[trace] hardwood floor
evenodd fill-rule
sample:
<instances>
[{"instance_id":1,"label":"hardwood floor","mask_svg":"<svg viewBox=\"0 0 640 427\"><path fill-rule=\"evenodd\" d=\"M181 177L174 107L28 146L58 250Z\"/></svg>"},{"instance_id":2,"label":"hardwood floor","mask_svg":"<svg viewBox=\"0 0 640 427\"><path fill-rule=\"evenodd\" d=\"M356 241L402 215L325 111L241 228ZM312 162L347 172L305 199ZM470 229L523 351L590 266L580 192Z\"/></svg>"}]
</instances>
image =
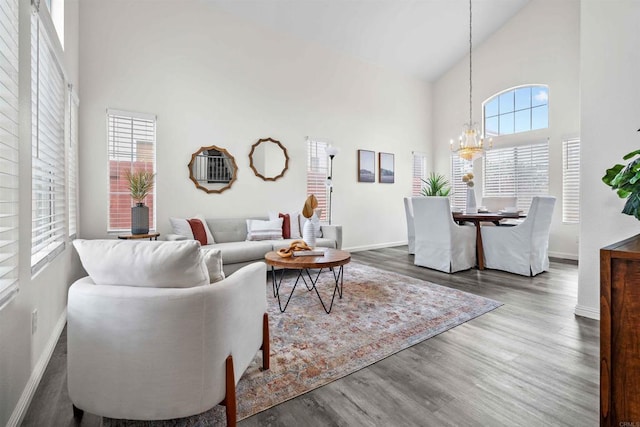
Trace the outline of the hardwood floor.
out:
<instances>
[{"instance_id":1,"label":"hardwood floor","mask_svg":"<svg viewBox=\"0 0 640 427\"><path fill-rule=\"evenodd\" d=\"M240 427L265 426L581 426L597 426L599 421L599 321L573 316L577 287L577 265L552 259L550 271L533 278L529 278L491 270L479 271L475 269L450 275L415 266L406 246L354 253L352 260L487 297L505 303L502 307L396 354L351 375L239 422ZM73 426L71 406L66 390L66 335L63 334L23 423L24 426ZM81 426L100 426L100 418L86 413Z\"/></svg>"}]
</instances>

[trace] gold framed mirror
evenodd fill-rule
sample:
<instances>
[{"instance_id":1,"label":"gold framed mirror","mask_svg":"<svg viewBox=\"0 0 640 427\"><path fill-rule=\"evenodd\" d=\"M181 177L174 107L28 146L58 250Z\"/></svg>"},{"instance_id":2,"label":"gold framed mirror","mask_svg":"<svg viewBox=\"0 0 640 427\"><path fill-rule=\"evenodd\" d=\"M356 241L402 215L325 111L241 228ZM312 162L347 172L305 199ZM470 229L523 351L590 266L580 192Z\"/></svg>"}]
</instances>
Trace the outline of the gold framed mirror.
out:
<instances>
[{"instance_id":1,"label":"gold framed mirror","mask_svg":"<svg viewBox=\"0 0 640 427\"><path fill-rule=\"evenodd\" d=\"M191 159L188 165L189 171L189 177L194 183L197 188L208 193L221 193L230 188L237 177L237 166L234 158L226 149L211 145L213 146L202 147L196 152L192 154Z\"/></svg>"},{"instance_id":2,"label":"gold framed mirror","mask_svg":"<svg viewBox=\"0 0 640 427\"><path fill-rule=\"evenodd\" d=\"M284 176L288 168L289 157L286 148L278 141L271 138L265 138L259 140L253 144L249 154L250 166L256 176L266 181L274 181Z\"/></svg>"}]
</instances>

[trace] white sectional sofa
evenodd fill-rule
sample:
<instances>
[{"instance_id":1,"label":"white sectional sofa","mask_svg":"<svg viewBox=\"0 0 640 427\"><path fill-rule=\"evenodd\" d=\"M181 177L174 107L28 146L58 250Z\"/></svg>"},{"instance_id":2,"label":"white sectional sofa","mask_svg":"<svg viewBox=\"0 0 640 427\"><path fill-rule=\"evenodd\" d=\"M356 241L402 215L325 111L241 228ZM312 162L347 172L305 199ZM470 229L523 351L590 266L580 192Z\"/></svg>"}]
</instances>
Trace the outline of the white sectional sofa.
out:
<instances>
[{"instance_id":1,"label":"white sectional sofa","mask_svg":"<svg viewBox=\"0 0 640 427\"><path fill-rule=\"evenodd\" d=\"M242 267L256 261L262 261L267 252L289 247L289 245L294 239L247 241L247 219L268 220L264 217L253 217L251 218L230 218L214 219L206 218L207 225L213 236L215 243L202 248L215 248L221 251L224 272L227 276ZM321 225L322 236L316 238L316 247L323 247L341 249L342 245L342 227L338 225ZM174 234L168 234L166 240L183 240L187 237Z\"/></svg>"}]
</instances>

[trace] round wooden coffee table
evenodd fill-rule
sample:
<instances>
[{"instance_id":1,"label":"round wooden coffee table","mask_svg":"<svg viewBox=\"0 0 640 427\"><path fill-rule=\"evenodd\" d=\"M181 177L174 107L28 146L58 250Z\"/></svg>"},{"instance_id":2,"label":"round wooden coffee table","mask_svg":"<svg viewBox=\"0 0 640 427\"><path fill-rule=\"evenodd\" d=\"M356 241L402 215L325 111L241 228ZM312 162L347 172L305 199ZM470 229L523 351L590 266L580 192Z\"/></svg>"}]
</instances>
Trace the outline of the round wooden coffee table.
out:
<instances>
[{"instance_id":1,"label":"round wooden coffee table","mask_svg":"<svg viewBox=\"0 0 640 427\"><path fill-rule=\"evenodd\" d=\"M268 252L265 256L265 262L271 267L273 292L278 301L279 307L281 312L285 311L289 303L297 285L301 278L308 291L315 290L324 310L328 314L330 313L337 293L340 299L342 298L343 278L343 268L345 264L349 263L351 258L349 252L341 250L326 248L324 255L312 256L294 256L286 258L281 257L275 252ZM316 284L321 274L322 270L328 268L332 271L335 284L332 297L331 302L327 308L318 291ZM286 270L299 270L293 287L283 308L281 303L280 292L280 286ZM315 277L310 273L312 269L319 269ZM278 279L276 272L276 267L282 270Z\"/></svg>"}]
</instances>

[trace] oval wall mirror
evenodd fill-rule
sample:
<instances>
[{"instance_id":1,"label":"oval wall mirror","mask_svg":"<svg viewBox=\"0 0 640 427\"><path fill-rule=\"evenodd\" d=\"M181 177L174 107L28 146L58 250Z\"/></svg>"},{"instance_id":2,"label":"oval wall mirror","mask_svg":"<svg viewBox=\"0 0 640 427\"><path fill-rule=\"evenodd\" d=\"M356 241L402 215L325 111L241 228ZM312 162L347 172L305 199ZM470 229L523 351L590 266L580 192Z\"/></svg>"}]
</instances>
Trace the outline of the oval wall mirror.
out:
<instances>
[{"instance_id":1,"label":"oval wall mirror","mask_svg":"<svg viewBox=\"0 0 640 427\"><path fill-rule=\"evenodd\" d=\"M288 168L289 157L286 148L278 141L271 138L265 138L257 141L252 147L249 155L251 168L254 172L256 176L266 181L274 181L282 177Z\"/></svg>"},{"instance_id":2,"label":"oval wall mirror","mask_svg":"<svg viewBox=\"0 0 640 427\"><path fill-rule=\"evenodd\" d=\"M237 166L234 158L226 149L215 146L210 146L206 147L202 147L196 152L192 154L191 160L188 165L190 175L189 177L194 183L196 187L208 193L220 193L230 188L237 176Z\"/></svg>"}]
</instances>

